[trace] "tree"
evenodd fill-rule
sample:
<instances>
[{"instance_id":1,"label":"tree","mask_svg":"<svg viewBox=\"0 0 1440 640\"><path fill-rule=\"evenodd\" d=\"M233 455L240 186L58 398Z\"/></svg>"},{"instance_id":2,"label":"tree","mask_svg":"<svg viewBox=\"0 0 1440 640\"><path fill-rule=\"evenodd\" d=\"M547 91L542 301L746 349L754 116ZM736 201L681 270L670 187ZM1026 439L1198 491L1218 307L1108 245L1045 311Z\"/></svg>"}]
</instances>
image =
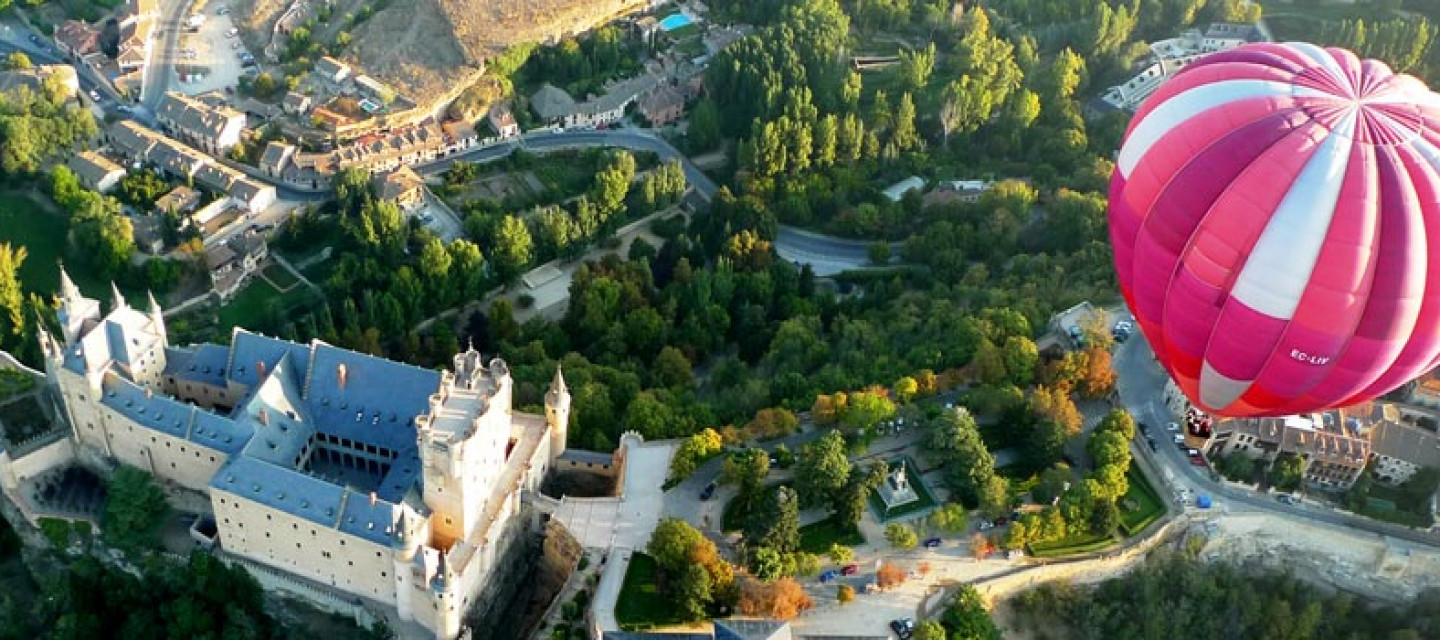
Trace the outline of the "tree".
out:
<instances>
[{"instance_id":1,"label":"tree","mask_svg":"<svg viewBox=\"0 0 1440 640\"><path fill-rule=\"evenodd\" d=\"M894 547L898 549L906 550L915 548L918 544L918 536L914 529L907 524L895 522L886 525L885 532L885 536L888 542Z\"/></svg>"},{"instance_id":2,"label":"tree","mask_svg":"<svg viewBox=\"0 0 1440 640\"><path fill-rule=\"evenodd\" d=\"M891 141L898 150L903 151L918 149L922 143L915 125L916 113L915 106L911 94L907 92L902 95L895 112L891 136Z\"/></svg>"},{"instance_id":3,"label":"tree","mask_svg":"<svg viewBox=\"0 0 1440 640\"><path fill-rule=\"evenodd\" d=\"M675 590L681 610L687 621L696 621L704 618L712 597L711 592L710 576L704 568L697 564L689 564L682 572Z\"/></svg>"},{"instance_id":4,"label":"tree","mask_svg":"<svg viewBox=\"0 0 1440 640\"><path fill-rule=\"evenodd\" d=\"M832 543L831 547L827 555L830 560L835 564L842 565L849 563L854 558L853 551L850 547L842 545L838 543Z\"/></svg>"},{"instance_id":5,"label":"tree","mask_svg":"<svg viewBox=\"0 0 1440 640\"><path fill-rule=\"evenodd\" d=\"M1064 429L1066 434L1073 436L1080 433L1083 425L1083 417L1069 395L1063 387L1048 387L1040 384L1031 395L1030 402L1031 411L1040 419L1053 421Z\"/></svg>"},{"instance_id":6,"label":"tree","mask_svg":"<svg viewBox=\"0 0 1440 640\"><path fill-rule=\"evenodd\" d=\"M13 51L5 58L4 69L8 71L32 69L33 65L30 59L25 53L18 51Z\"/></svg>"},{"instance_id":7,"label":"tree","mask_svg":"<svg viewBox=\"0 0 1440 640\"><path fill-rule=\"evenodd\" d=\"M930 522L942 531L948 533L963 533L968 527L968 517L963 505L955 502L946 502L930 515Z\"/></svg>"},{"instance_id":8,"label":"tree","mask_svg":"<svg viewBox=\"0 0 1440 640\"><path fill-rule=\"evenodd\" d=\"M10 337L19 336L23 333L25 325L24 295L18 277L18 272L28 254L27 249L23 246L13 246L9 243L0 243L0 346L8 346Z\"/></svg>"},{"instance_id":9,"label":"tree","mask_svg":"<svg viewBox=\"0 0 1440 640\"><path fill-rule=\"evenodd\" d=\"M646 553L655 559L657 565L673 575L678 575L690 564L690 558L694 549L707 545L714 546L698 531L681 518L662 518L656 526L646 547Z\"/></svg>"},{"instance_id":10,"label":"tree","mask_svg":"<svg viewBox=\"0 0 1440 640\"><path fill-rule=\"evenodd\" d=\"M841 584L837 586L836 600L841 604L847 604L853 601L856 595L854 587L848 584Z\"/></svg>"},{"instance_id":11,"label":"tree","mask_svg":"<svg viewBox=\"0 0 1440 640\"><path fill-rule=\"evenodd\" d=\"M970 548L972 556L976 559L983 559L989 555L994 549L993 545L985 535L978 532L972 535L970 542Z\"/></svg>"},{"instance_id":12,"label":"tree","mask_svg":"<svg viewBox=\"0 0 1440 640\"><path fill-rule=\"evenodd\" d=\"M767 504L761 509L752 514L746 530L746 540L748 544L757 547L772 549L781 554L791 554L799 548L800 535L799 530L799 501L793 490L782 486L771 492Z\"/></svg>"},{"instance_id":13,"label":"tree","mask_svg":"<svg viewBox=\"0 0 1440 640\"><path fill-rule=\"evenodd\" d=\"M1021 336L1012 336L1007 338L1001 350L1001 358L1004 364L1006 377L1009 383L1022 388L1027 387L1034 382L1036 367L1039 361L1039 352L1035 343L1027 337Z\"/></svg>"},{"instance_id":14,"label":"tree","mask_svg":"<svg viewBox=\"0 0 1440 640\"><path fill-rule=\"evenodd\" d=\"M799 428L799 419L793 412L782 407L776 407L758 410L751 421L745 425L745 430L750 437L765 439L774 438L791 435Z\"/></svg>"},{"instance_id":15,"label":"tree","mask_svg":"<svg viewBox=\"0 0 1440 640\"><path fill-rule=\"evenodd\" d=\"M507 215L502 220L496 232L491 253L496 270L502 281L512 283L525 270L532 258L532 241L530 233L524 222L517 216Z\"/></svg>"},{"instance_id":16,"label":"tree","mask_svg":"<svg viewBox=\"0 0 1440 640\"><path fill-rule=\"evenodd\" d=\"M1135 423L1129 412L1122 409L1113 409L1096 425L1095 431L1112 431L1120 434L1127 441L1134 439L1136 431Z\"/></svg>"},{"instance_id":17,"label":"tree","mask_svg":"<svg viewBox=\"0 0 1440 640\"><path fill-rule=\"evenodd\" d=\"M897 398L902 402L907 402L916 396L919 391L919 385L915 378L908 376L904 376L896 381L894 388Z\"/></svg>"},{"instance_id":18,"label":"tree","mask_svg":"<svg viewBox=\"0 0 1440 640\"><path fill-rule=\"evenodd\" d=\"M982 598L973 585L963 585L941 616L941 623L949 632L951 638L960 638L968 640L999 640L1001 636L1000 632L985 607Z\"/></svg>"},{"instance_id":19,"label":"tree","mask_svg":"<svg viewBox=\"0 0 1440 640\"><path fill-rule=\"evenodd\" d=\"M1096 467L1102 467L1113 465L1128 468L1131 461L1131 455L1128 441L1123 434L1117 431L1102 431L1096 430L1091 436L1086 444L1087 451L1091 456Z\"/></svg>"},{"instance_id":20,"label":"tree","mask_svg":"<svg viewBox=\"0 0 1440 640\"><path fill-rule=\"evenodd\" d=\"M892 562L883 562L877 570L877 584L882 589L886 589L903 584L907 576L906 571Z\"/></svg>"},{"instance_id":21,"label":"tree","mask_svg":"<svg viewBox=\"0 0 1440 640\"><path fill-rule=\"evenodd\" d=\"M690 389L694 384L693 367L688 359L679 349L668 345L659 350L651 370L656 382L662 386L669 388Z\"/></svg>"},{"instance_id":22,"label":"tree","mask_svg":"<svg viewBox=\"0 0 1440 640\"><path fill-rule=\"evenodd\" d=\"M719 111L714 101L710 99L702 99L690 113L686 135L691 153L708 151L716 147L722 139L720 116Z\"/></svg>"},{"instance_id":23,"label":"tree","mask_svg":"<svg viewBox=\"0 0 1440 640\"><path fill-rule=\"evenodd\" d=\"M689 477L700 463L719 453L723 450L723 443L719 434L711 428L706 428L702 432L695 434L684 440L672 459L670 472L671 478L678 479Z\"/></svg>"},{"instance_id":24,"label":"tree","mask_svg":"<svg viewBox=\"0 0 1440 640\"><path fill-rule=\"evenodd\" d=\"M103 515L103 529L107 542L128 553L159 547L160 542L160 531L170 515L170 509L163 492L152 480L150 474L130 466L120 466L107 484L107 497Z\"/></svg>"},{"instance_id":25,"label":"tree","mask_svg":"<svg viewBox=\"0 0 1440 640\"><path fill-rule=\"evenodd\" d=\"M805 445L802 449L794 472L796 488L802 500L809 504L829 504L849 477L851 468L844 439L839 431L831 430L824 435Z\"/></svg>"},{"instance_id":26,"label":"tree","mask_svg":"<svg viewBox=\"0 0 1440 640\"><path fill-rule=\"evenodd\" d=\"M1095 504L1090 517L1090 531L1096 535L1112 535L1118 527L1120 522L1120 516L1118 508L1113 500L1100 500Z\"/></svg>"},{"instance_id":27,"label":"tree","mask_svg":"<svg viewBox=\"0 0 1440 640\"><path fill-rule=\"evenodd\" d=\"M1240 482L1251 482L1254 478L1255 463L1253 459L1243 453L1237 451L1222 457L1215 462L1215 469L1229 480Z\"/></svg>"},{"instance_id":28,"label":"tree","mask_svg":"<svg viewBox=\"0 0 1440 640\"><path fill-rule=\"evenodd\" d=\"M1009 483L1006 479L992 473L981 487L978 499L980 512L992 519L1000 517L1009 511L1010 504L1009 495Z\"/></svg>"},{"instance_id":29,"label":"tree","mask_svg":"<svg viewBox=\"0 0 1440 640\"><path fill-rule=\"evenodd\" d=\"M741 613L748 616L765 617L780 620L788 620L813 606L813 602L798 583L789 578L781 578L769 583L751 578L745 578L741 580L740 596L738 607Z\"/></svg>"},{"instance_id":30,"label":"tree","mask_svg":"<svg viewBox=\"0 0 1440 640\"><path fill-rule=\"evenodd\" d=\"M727 455L722 464L722 469L719 479L722 484L735 484L739 489L739 501L748 507L753 499L758 496L758 490L769 472L769 457L761 449L747 449Z\"/></svg>"},{"instance_id":31,"label":"tree","mask_svg":"<svg viewBox=\"0 0 1440 640\"><path fill-rule=\"evenodd\" d=\"M1112 367L1111 356L1108 350L1092 346L1086 353L1086 366L1078 391L1087 398L1102 398L1108 395L1114 388L1116 375Z\"/></svg>"},{"instance_id":32,"label":"tree","mask_svg":"<svg viewBox=\"0 0 1440 640\"><path fill-rule=\"evenodd\" d=\"M916 50L902 49L899 53L899 74L903 86L912 91L919 91L927 86L935 66L936 52L935 46L932 41L925 49Z\"/></svg>"},{"instance_id":33,"label":"tree","mask_svg":"<svg viewBox=\"0 0 1440 640\"><path fill-rule=\"evenodd\" d=\"M275 93L277 89L277 84L273 76L266 72L262 72L256 76L251 80L250 85L251 92L258 97L267 97Z\"/></svg>"},{"instance_id":34,"label":"tree","mask_svg":"<svg viewBox=\"0 0 1440 640\"><path fill-rule=\"evenodd\" d=\"M1283 491L1292 491L1299 488L1303 479L1306 462L1297 455L1288 452L1280 454L1272 464L1269 475L1271 484Z\"/></svg>"},{"instance_id":35,"label":"tree","mask_svg":"<svg viewBox=\"0 0 1440 640\"><path fill-rule=\"evenodd\" d=\"M946 640L947 637L945 628L939 621L933 620L920 621L913 634L913 640Z\"/></svg>"},{"instance_id":36,"label":"tree","mask_svg":"<svg viewBox=\"0 0 1440 640\"><path fill-rule=\"evenodd\" d=\"M882 239L872 242L868 245L867 252L868 258L871 264L882 266L888 264L891 259L891 249L889 243Z\"/></svg>"}]
</instances>

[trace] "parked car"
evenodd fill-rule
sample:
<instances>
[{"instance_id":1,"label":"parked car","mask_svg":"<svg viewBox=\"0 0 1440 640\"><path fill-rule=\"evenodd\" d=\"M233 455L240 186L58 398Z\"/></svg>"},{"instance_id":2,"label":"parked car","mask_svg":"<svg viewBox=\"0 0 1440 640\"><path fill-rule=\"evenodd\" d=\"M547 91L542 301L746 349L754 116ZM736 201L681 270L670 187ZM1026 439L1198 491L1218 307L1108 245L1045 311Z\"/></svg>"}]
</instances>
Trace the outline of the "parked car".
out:
<instances>
[{"instance_id":1,"label":"parked car","mask_svg":"<svg viewBox=\"0 0 1440 640\"><path fill-rule=\"evenodd\" d=\"M1281 494L1277 496L1278 501L1284 504L1291 505L1295 505L1300 503L1300 501L1296 496L1289 494Z\"/></svg>"},{"instance_id":2,"label":"parked car","mask_svg":"<svg viewBox=\"0 0 1440 640\"><path fill-rule=\"evenodd\" d=\"M1148 445L1152 452L1158 451L1158 447L1156 442L1153 438L1147 437L1146 440Z\"/></svg>"},{"instance_id":3,"label":"parked car","mask_svg":"<svg viewBox=\"0 0 1440 640\"><path fill-rule=\"evenodd\" d=\"M1169 422L1167 425L1167 430L1173 432L1179 432L1179 426L1177 422Z\"/></svg>"},{"instance_id":4,"label":"parked car","mask_svg":"<svg viewBox=\"0 0 1440 640\"><path fill-rule=\"evenodd\" d=\"M1025 557L1024 551L1020 549L1012 549L1007 551L1006 555L1007 559L1013 560Z\"/></svg>"},{"instance_id":5,"label":"parked car","mask_svg":"<svg viewBox=\"0 0 1440 640\"><path fill-rule=\"evenodd\" d=\"M1172 437L1174 443L1183 447L1185 443L1184 436L1180 434L1176 434Z\"/></svg>"},{"instance_id":6,"label":"parked car","mask_svg":"<svg viewBox=\"0 0 1440 640\"><path fill-rule=\"evenodd\" d=\"M717 486L715 482L711 482L705 486L700 495L700 499L703 501L707 501L712 498L716 490Z\"/></svg>"},{"instance_id":7,"label":"parked car","mask_svg":"<svg viewBox=\"0 0 1440 640\"><path fill-rule=\"evenodd\" d=\"M1001 526L1005 526L1009 521L1006 516L1002 516L994 519L994 525L998 527Z\"/></svg>"},{"instance_id":8,"label":"parked car","mask_svg":"<svg viewBox=\"0 0 1440 640\"><path fill-rule=\"evenodd\" d=\"M1137 423L1139 431L1143 434L1149 434L1150 429L1149 425L1143 422Z\"/></svg>"},{"instance_id":9,"label":"parked car","mask_svg":"<svg viewBox=\"0 0 1440 640\"><path fill-rule=\"evenodd\" d=\"M986 520L982 520L979 525L979 528L982 532L993 528L995 526L991 522Z\"/></svg>"},{"instance_id":10,"label":"parked car","mask_svg":"<svg viewBox=\"0 0 1440 640\"><path fill-rule=\"evenodd\" d=\"M841 570L841 575L848 576L858 574L860 568L858 564L853 563L843 567Z\"/></svg>"},{"instance_id":11,"label":"parked car","mask_svg":"<svg viewBox=\"0 0 1440 640\"><path fill-rule=\"evenodd\" d=\"M102 101L100 94L95 90L90 90L89 95L94 102L98 103Z\"/></svg>"},{"instance_id":12,"label":"parked car","mask_svg":"<svg viewBox=\"0 0 1440 640\"><path fill-rule=\"evenodd\" d=\"M826 583L837 578L839 575L839 571L831 569L833 570L827 570L822 573L819 578L821 583Z\"/></svg>"},{"instance_id":13,"label":"parked car","mask_svg":"<svg viewBox=\"0 0 1440 640\"><path fill-rule=\"evenodd\" d=\"M912 637L915 629L915 624L913 619L909 618L894 619L890 623L891 630L894 631L901 640L907 640Z\"/></svg>"},{"instance_id":14,"label":"parked car","mask_svg":"<svg viewBox=\"0 0 1440 640\"><path fill-rule=\"evenodd\" d=\"M941 538L937 537L933 537L924 541L924 546L928 548L937 548L941 546L943 542Z\"/></svg>"},{"instance_id":15,"label":"parked car","mask_svg":"<svg viewBox=\"0 0 1440 640\"><path fill-rule=\"evenodd\" d=\"M227 38L233 38L239 35L239 29L233 27L225 33Z\"/></svg>"}]
</instances>

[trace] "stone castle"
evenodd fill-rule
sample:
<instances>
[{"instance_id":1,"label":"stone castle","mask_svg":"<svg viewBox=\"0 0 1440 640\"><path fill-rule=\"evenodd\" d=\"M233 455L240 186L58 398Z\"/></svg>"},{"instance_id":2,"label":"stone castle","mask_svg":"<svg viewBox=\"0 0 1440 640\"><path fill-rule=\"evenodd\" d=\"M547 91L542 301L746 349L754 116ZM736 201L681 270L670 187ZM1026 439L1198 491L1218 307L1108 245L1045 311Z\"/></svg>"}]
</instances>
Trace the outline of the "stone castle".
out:
<instances>
[{"instance_id":1,"label":"stone castle","mask_svg":"<svg viewBox=\"0 0 1440 640\"><path fill-rule=\"evenodd\" d=\"M565 445L571 398L558 369L546 395L544 416L512 412L513 381L502 359L484 360L473 348L456 355L450 371L437 372L337 348L320 341L302 345L236 329L230 345L171 346L160 308L152 297L145 313L130 307L117 291L107 315L97 300L85 298L62 269L59 321L64 335L41 334L46 380L53 389L77 454L138 467L171 484L208 495L222 548L227 552L393 608L402 622L414 622L444 639L460 635L464 615L500 563L507 526L520 517L521 491L535 492Z\"/></svg>"}]
</instances>

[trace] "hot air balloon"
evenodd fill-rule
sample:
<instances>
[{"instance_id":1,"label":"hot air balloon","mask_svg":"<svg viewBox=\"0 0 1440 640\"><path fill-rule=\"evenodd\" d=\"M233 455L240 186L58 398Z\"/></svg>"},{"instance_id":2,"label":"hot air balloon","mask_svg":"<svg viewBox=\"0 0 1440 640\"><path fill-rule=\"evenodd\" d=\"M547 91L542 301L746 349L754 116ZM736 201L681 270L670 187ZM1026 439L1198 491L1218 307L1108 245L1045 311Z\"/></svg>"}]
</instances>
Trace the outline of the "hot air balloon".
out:
<instances>
[{"instance_id":1,"label":"hot air balloon","mask_svg":"<svg viewBox=\"0 0 1440 640\"><path fill-rule=\"evenodd\" d=\"M1220 416L1279 416L1350 405L1383 395L1440 364L1440 248L1430 250L1430 241L1440 242L1440 98L1418 80L1344 50L1299 43L1261 43L1213 54L1193 63L1163 85L1141 106L1129 127L1112 176L1108 213L1118 279L1126 300L1157 357L1186 396L1203 411Z\"/></svg>"}]
</instances>

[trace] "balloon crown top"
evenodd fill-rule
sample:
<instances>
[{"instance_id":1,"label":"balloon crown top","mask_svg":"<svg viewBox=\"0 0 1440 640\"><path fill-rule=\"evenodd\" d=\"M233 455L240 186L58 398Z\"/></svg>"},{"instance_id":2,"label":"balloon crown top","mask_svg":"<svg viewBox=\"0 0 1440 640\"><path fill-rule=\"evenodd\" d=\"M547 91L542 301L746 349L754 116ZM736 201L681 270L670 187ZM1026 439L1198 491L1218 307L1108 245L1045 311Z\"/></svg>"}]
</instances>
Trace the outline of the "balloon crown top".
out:
<instances>
[{"instance_id":1,"label":"balloon crown top","mask_svg":"<svg viewBox=\"0 0 1440 640\"><path fill-rule=\"evenodd\" d=\"M1246 46L1201 61L1201 65L1230 61L1242 63L1258 63L1288 72L1289 93L1293 103L1311 121L1322 126L1332 134L1344 136L1362 144L1381 146L1407 144L1422 136L1428 120L1435 121L1440 115L1440 98L1421 81L1409 75L1396 73L1383 61L1360 58L1348 50L1293 42L1284 44L1260 43Z\"/></svg>"}]
</instances>

